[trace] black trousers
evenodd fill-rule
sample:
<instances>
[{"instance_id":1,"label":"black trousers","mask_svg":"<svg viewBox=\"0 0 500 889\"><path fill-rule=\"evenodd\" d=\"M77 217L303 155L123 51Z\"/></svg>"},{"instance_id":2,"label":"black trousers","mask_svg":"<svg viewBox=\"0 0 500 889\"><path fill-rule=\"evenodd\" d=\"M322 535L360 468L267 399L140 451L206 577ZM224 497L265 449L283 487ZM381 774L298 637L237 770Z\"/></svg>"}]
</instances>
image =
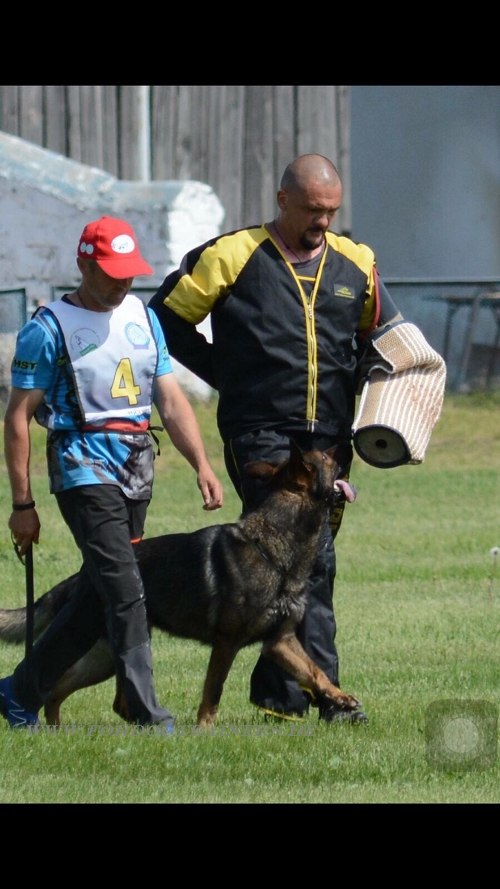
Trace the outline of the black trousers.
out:
<instances>
[{"instance_id":1,"label":"black trousers","mask_svg":"<svg viewBox=\"0 0 500 889\"><path fill-rule=\"evenodd\" d=\"M339 685L339 668L337 651L335 646L336 626L333 608L333 590L336 567L333 540L342 519L343 507L342 503L336 509L320 542L318 553L308 584L308 601L304 617L297 629L297 635L306 652L326 674L335 685ZM224 444L225 464L230 478L243 504L243 510L254 508L266 497L265 485L259 480L245 475L244 467L246 463L255 460L264 460L277 463L289 457L289 439L291 435L303 451L316 448L323 450L337 443L334 439L309 433L263 429L234 438ZM276 712L301 715L306 714L312 699L286 671L269 659L261 656L252 672L250 684L250 701L256 706ZM352 456L350 445L345 445L339 452L343 475L347 476Z\"/></svg>"},{"instance_id":2,"label":"black trousers","mask_svg":"<svg viewBox=\"0 0 500 889\"><path fill-rule=\"evenodd\" d=\"M66 670L88 651L101 636L107 636L113 652L117 674L122 686L130 721L142 725L156 724L171 719L171 714L157 703L153 682L152 657L143 586L136 560L132 541L142 538L148 502L127 499L119 487L105 484L76 487L56 495L60 510L83 556L76 592L34 646L27 661L22 661L14 671L13 687L17 698L28 710L37 711L43 704L56 682Z\"/></svg>"}]
</instances>

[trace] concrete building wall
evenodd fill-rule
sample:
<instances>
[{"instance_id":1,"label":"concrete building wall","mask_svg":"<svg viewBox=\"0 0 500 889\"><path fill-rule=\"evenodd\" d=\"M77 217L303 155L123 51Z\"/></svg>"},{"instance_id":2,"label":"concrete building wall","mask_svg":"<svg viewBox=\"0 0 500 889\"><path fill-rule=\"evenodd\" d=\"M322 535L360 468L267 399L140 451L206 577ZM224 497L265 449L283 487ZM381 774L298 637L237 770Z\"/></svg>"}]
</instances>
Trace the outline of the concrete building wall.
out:
<instances>
[{"instance_id":1,"label":"concrete building wall","mask_svg":"<svg viewBox=\"0 0 500 889\"><path fill-rule=\"evenodd\" d=\"M177 266L187 250L219 233L224 216L224 209L209 185L193 181L169 182L156 181L147 183L120 181L98 169L83 165L9 135L0 132L0 289L25 288L28 314L39 304L49 302L53 296L53 289L76 285L80 279L75 259L78 240L85 223L102 215L110 215L125 218L134 227L144 255L155 271L155 276L135 278L135 288L148 288L150 294L144 293L144 299L149 298L168 272ZM0 298L0 328L5 335L15 333L21 324L16 294ZM179 377L189 390L206 397L211 390L189 373L176 364ZM10 361L0 359L0 373L5 374Z\"/></svg>"}]
</instances>

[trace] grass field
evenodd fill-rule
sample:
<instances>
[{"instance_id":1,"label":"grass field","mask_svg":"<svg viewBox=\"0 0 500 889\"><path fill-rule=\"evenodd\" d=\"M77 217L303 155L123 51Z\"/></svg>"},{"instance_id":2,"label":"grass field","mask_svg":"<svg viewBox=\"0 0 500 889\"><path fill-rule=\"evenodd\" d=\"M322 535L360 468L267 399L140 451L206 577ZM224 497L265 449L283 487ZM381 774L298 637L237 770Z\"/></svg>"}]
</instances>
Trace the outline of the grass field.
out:
<instances>
[{"instance_id":1,"label":"grass field","mask_svg":"<svg viewBox=\"0 0 500 889\"><path fill-rule=\"evenodd\" d=\"M113 681L74 694L63 707L64 726L56 735L42 730L38 735L11 731L2 719L0 726L1 803L496 803L500 801L498 756L500 557L492 554L500 545L500 397L498 393L448 396L423 465L376 471L356 458L351 478L359 490L357 502L348 507L337 543L338 576L335 595L342 686L360 698L371 722L365 726L319 724L314 709L303 723L267 724L248 701L249 675L259 653L256 645L239 653L225 686L217 728L203 733L195 729L195 717L209 652L202 645L154 634L155 678L159 697L177 717L178 733L168 738L135 733L112 713ZM240 506L227 480L225 508L215 515L203 512L193 473L163 435L153 498L148 517L147 535L194 529L214 521L233 521ZM42 525L41 542L34 552L36 594L40 594L80 565L76 549L47 488L43 431L34 430L33 479ZM13 551L7 526L11 492L4 472L0 490L0 510L5 530L0 534L1 606L14 608L24 604L24 571ZM195 406L216 470L226 480L214 415L214 404ZM0 643L0 675L7 675L22 655L22 649Z\"/></svg>"}]
</instances>

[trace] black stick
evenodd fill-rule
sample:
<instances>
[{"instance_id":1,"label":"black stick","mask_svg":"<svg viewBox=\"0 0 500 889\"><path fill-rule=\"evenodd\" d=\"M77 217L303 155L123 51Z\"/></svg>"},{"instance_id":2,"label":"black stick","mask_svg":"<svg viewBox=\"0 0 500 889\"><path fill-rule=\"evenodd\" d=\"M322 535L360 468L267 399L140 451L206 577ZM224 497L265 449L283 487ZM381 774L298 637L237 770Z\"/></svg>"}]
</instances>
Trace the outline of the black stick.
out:
<instances>
[{"instance_id":1,"label":"black stick","mask_svg":"<svg viewBox=\"0 0 500 889\"><path fill-rule=\"evenodd\" d=\"M34 583L33 560L33 546L31 542L25 554L26 599L26 625L25 648L25 658L29 658L33 644L34 634Z\"/></svg>"}]
</instances>

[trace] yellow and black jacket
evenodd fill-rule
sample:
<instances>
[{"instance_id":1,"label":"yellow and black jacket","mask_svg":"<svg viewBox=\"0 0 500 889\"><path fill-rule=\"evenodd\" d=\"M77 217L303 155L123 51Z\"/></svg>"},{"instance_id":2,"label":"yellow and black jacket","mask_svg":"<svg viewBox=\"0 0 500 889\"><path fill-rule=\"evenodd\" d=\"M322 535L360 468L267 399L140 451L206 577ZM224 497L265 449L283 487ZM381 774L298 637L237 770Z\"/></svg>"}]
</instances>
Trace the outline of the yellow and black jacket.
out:
<instances>
[{"instance_id":1,"label":"yellow and black jacket","mask_svg":"<svg viewBox=\"0 0 500 889\"><path fill-rule=\"evenodd\" d=\"M260 428L282 428L315 431L350 441L355 399L357 358L356 339L368 333L379 323L379 288L372 249L330 232L326 233L326 245L315 274L308 276L308 264L293 266L288 262L263 224L221 235L186 253L179 269L168 275L149 305L158 313L171 355L219 392L218 423L223 440ZM210 313L213 343L209 342L195 327Z\"/></svg>"}]
</instances>

